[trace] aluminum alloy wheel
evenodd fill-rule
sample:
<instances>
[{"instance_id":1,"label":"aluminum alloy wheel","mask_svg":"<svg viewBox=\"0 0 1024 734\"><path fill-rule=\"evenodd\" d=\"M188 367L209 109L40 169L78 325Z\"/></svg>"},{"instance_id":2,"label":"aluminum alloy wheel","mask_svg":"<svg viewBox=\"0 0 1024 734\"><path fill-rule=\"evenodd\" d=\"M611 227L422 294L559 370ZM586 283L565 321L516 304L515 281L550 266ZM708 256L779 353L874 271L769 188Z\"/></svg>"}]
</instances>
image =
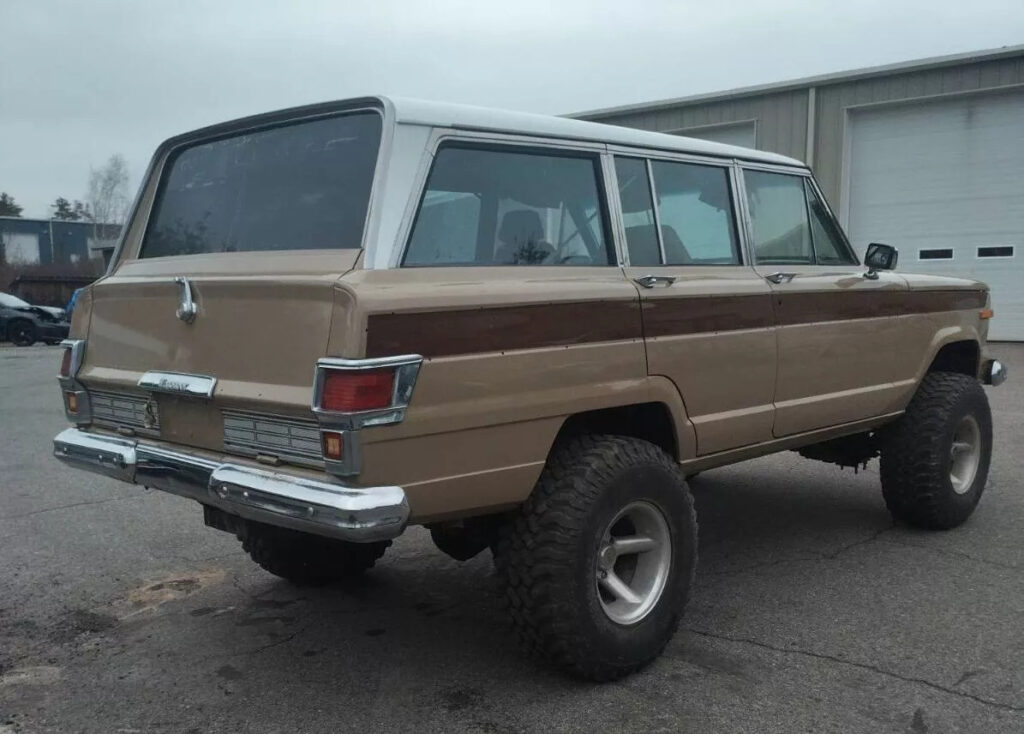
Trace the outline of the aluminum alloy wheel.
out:
<instances>
[{"instance_id":1,"label":"aluminum alloy wheel","mask_svg":"<svg viewBox=\"0 0 1024 734\"><path fill-rule=\"evenodd\" d=\"M621 625L630 625L638 622L648 615L658 602L667 584L671 568L672 542L668 524L662 512L654 505L645 501L636 501L624 507L607 526L597 552L596 567L596 581L598 596L603 610L612 621Z\"/></svg>"},{"instance_id":2,"label":"aluminum alloy wheel","mask_svg":"<svg viewBox=\"0 0 1024 734\"><path fill-rule=\"evenodd\" d=\"M969 491L974 482L980 462L982 441L980 427L976 419L970 415L966 415L961 421L955 431L950 450L950 479L953 490L958 494L964 494Z\"/></svg>"}]
</instances>

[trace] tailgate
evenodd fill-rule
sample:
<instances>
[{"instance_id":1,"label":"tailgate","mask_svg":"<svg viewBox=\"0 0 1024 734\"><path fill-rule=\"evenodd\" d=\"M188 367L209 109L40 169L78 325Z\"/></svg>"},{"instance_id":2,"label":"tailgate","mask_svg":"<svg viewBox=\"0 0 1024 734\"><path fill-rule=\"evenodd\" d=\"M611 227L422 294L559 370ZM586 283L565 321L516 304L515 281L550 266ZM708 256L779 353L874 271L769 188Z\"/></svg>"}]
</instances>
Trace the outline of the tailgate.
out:
<instances>
[{"instance_id":1,"label":"tailgate","mask_svg":"<svg viewBox=\"0 0 1024 734\"><path fill-rule=\"evenodd\" d=\"M145 433L147 429L165 440L219 451L224 449L224 410L288 416L309 420L313 371L317 359L325 356L330 334L336 279L355 264L358 250L315 253L265 253L245 255L245 274L233 274L224 264L237 254L176 259L126 262L116 274L96 284L92 290L92 307L85 359L78 378L92 393L94 420ZM209 378L214 390L209 398L181 394L183 382L171 379L155 390L138 385L146 372L165 372ZM183 286L174 280L185 277L197 311L190 323L178 315L183 300Z\"/></svg>"}]
</instances>

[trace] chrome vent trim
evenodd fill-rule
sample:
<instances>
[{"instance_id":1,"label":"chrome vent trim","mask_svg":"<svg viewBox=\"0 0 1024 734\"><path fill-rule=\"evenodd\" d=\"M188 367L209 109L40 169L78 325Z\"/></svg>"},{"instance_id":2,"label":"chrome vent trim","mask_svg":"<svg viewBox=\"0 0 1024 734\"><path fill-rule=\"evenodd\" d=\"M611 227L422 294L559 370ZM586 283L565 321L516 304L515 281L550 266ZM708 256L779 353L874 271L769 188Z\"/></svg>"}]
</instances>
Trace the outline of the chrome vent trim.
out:
<instances>
[{"instance_id":1,"label":"chrome vent trim","mask_svg":"<svg viewBox=\"0 0 1024 734\"><path fill-rule=\"evenodd\" d=\"M315 418L309 420L233 410L222 410L225 450L247 456L267 455L276 457L285 462L321 467L323 463L319 426Z\"/></svg>"},{"instance_id":2,"label":"chrome vent trim","mask_svg":"<svg viewBox=\"0 0 1024 734\"><path fill-rule=\"evenodd\" d=\"M150 431L159 431L160 426L158 409L156 401L152 401L146 396L117 392L89 390L92 409L92 418L94 422L117 427L121 426ZM147 406L149 404L150 418L147 423Z\"/></svg>"}]
</instances>

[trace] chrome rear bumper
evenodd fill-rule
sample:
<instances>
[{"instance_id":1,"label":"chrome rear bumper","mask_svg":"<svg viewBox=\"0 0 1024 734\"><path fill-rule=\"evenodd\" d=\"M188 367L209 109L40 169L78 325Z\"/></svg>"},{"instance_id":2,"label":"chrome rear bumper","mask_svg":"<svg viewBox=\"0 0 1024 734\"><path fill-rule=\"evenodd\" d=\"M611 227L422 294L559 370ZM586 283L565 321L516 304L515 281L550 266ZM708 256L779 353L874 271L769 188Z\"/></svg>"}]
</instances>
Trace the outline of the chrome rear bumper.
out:
<instances>
[{"instance_id":1,"label":"chrome rear bumper","mask_svg":"<svg viewBox=\"0 0 1024 734\"><path fill-rule=\"evenodd\" d=\"M394 538L404 530L410 513L404 490L396 486L355 488L229 463L222 463L197 456L145 444L136 440L105 435L69 428L54 437L54 456L66 464L128 482L190 498L246 519L348 541L367 542Z\"/></svg>"}]
</instances>

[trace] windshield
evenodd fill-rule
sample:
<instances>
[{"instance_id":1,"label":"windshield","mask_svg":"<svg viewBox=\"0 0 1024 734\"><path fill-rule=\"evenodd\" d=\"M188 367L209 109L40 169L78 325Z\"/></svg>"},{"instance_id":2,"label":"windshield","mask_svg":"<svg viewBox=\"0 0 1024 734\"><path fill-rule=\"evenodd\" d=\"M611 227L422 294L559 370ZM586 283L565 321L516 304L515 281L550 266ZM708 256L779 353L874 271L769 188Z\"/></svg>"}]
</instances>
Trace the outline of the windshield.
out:
<instances>
[{"instance_id":1,"label":"windshield","mask_svg":"<svg viewBox=\"0 0 1024 734\"><path fill-rule=\"evenodd\" d=\"M30 307L30 304L12 295L5 293L0 293L0 306L11 308Z\"/></svg>"},{"instance_id":2,"label":"windshield","mask_svg":"<svg viewBox=\"0 0 1024 734\"><path fill-rule=\"evenodd\" d=\"M381 116L374 112L364 112L292 124L191 146L172 155L168 162L149 227L139 257L228 252L341 248L360 248L381 133Z\"/></svg>"}]
</instances>

